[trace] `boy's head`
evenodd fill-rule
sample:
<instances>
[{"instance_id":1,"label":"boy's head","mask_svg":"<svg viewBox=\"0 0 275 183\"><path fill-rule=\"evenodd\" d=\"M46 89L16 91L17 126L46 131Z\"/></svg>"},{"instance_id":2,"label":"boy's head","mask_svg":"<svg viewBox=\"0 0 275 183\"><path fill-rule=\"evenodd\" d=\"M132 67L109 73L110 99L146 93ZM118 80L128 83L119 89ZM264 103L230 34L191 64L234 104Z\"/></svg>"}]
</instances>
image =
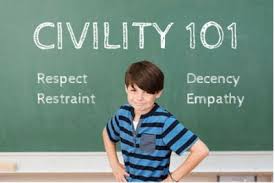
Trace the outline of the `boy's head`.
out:
<instances>
[{"instance_id":1,"label":"boy's head","mask_svg":"<svg viewBox=\"0 0 275 183\"><path fill-rule=\"evenodd\" d=\"M148 61L142 61L131 64L125 74L125 83L126 87L137 85L139 88L145 91L150 94L155 94L159 92L163 89L164 81L164 76L162 72L157 66L152 63Z\"/></svg>"},{"instance_id":2,"label":"boy's head","mask_svg":"<svg viewBox=\"0 0 275 183\"><path fill-rule=\"evenodd\" d=\"M126 91L129 104L131 105L137 110L141 112L147 112L145 111L150 109L149 108L153 106L156 99L159 98L162 92L164 83L164 75L160 69L155 65L152 63L148 61L139 61L141 62L137 62L130 65L125 74L125 91Z\"/></svg>"}]
</instances>

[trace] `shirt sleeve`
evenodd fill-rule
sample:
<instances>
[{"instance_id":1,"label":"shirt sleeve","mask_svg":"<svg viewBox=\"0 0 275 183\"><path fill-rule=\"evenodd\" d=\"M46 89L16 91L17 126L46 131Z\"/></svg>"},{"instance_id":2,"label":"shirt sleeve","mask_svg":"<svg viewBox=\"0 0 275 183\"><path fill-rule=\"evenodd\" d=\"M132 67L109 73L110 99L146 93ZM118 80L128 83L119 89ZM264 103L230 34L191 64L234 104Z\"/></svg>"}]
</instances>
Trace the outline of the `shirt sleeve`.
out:
<instances>
[{"instance_id":1,"label":"shirt sleeve","mask_svg":"<svg viewBox=\"0 0 275 183\"><path fill-rule=\"evenodd\" d=\"M106 126L107 133L111 141L115 143L119 141L120 139L120 131L118 118L117 114L113 116L109 121Z\"/></svg>"},{"instance_id":2,"label":"shirt sleeve","mask_svg":"<svg viewBox=\"0 0 275 183\"><path fill-rule=\"evenodd\" d=\"M192 132L186 128L180 123L172 116L173 117L169 117L165 122L163 129L163 140L166 145L173 151L179 155L183 155L183 153L189 149L199 138Z\"/></svg>"}]
</instances>

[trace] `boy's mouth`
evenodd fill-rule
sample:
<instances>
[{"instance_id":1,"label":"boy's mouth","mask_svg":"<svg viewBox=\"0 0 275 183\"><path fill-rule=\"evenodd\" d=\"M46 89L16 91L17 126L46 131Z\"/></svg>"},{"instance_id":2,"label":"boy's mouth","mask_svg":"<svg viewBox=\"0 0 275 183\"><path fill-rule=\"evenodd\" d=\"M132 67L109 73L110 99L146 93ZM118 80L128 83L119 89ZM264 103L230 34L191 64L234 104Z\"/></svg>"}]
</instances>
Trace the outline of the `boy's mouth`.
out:
<instances>
[{"instance_id":1,"label":"boy's mouth","mask_svg":"<svg viewBox=\"0 0 275 183\"><path fill-rule=\"evenodd\" d=\"M142 103L135 103L137 102L133 103L138 106L144 106L146 104Z\"/></svg>"}]
</instances>

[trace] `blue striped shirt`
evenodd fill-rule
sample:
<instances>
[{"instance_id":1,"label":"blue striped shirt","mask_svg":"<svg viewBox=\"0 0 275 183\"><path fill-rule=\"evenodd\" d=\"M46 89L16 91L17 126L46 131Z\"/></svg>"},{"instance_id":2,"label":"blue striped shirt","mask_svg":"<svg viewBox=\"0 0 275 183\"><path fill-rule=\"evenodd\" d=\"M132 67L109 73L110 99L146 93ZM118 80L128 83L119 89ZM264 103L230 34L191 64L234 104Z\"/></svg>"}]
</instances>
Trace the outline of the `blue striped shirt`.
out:
<instances>
[{"instance_id":1,"label":"blue striped shirt","mask_svg":"<svg viewBox=\"0 0 275 183\"><path fill-rule=\"evenodd\" d=\"M146 114L141 115L136 131L134 128L133 122L134 116L134 108L128 104L121 106L106 126L108 135L111 141L116 142L120 141L121 149L126 170L131 175L125 179L130 182L145 181L162 181L168 176L169 170L171 152L173 151L179 155L181 155L192 146L198 138L196 135L179 123L175 117L157 104L155 104L152 110Z\"/></svg>"}]
</instances>

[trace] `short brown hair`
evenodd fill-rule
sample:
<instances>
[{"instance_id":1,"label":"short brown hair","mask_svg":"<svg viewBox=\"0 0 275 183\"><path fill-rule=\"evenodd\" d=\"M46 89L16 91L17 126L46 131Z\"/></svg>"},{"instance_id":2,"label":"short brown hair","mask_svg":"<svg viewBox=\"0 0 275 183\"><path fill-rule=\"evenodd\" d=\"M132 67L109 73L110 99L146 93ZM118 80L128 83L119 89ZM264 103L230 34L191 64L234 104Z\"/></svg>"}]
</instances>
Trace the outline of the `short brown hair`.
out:
<instances>
[{"instance_id":1,"label":"short brown hair","mask_svg":"<svg viewBox=\"0 0 275 183\"><path fill-rule=\"evenodd\" d=\"M125 85L128 87L130 84L133 88L134 83L135 84L141 89L151 94L155 94L163 89L164 81L164 75L162 71L154 64L148 61L144 60L145 61L141 61L131 64L128 68L125 74Z\"/></svg>"}]
</instances>

